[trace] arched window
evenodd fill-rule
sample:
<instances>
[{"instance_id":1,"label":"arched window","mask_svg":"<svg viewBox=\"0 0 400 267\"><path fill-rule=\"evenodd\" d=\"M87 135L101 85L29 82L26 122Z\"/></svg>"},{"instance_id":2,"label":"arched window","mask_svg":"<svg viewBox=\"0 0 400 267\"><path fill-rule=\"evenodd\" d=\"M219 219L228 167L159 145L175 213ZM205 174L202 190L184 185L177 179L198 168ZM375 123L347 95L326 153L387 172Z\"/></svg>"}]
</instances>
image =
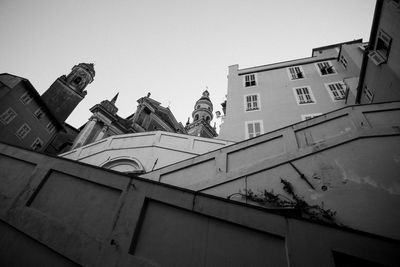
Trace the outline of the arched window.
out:
<instances>
[{"instance_id":1,"label":"arched window","mask_svg":"<svg viewBox=\"0 0 400 267\"><path fill-rule=\"evenodd\" d=\"M74 80L74 83L78 85L81 81L82 79L82 78L78 76L78 78L77 76Z\"/></svg>"},{"instance_id":2,"label":"arched window","mask_svg":"<svg viewBox=\"0 0 400 267\"><path fill-rule=\"evenodd\" d=\"M200 105L197 105L196 109L200 109Z\"/></svg>"},{"instance_id":3,"label":"arched window","mask_svg":"<svg viewBox=\"0 0 400 267\"><path fill-rule=\"evenodd\" d=\"M140 173L145 171L140 162L137 160L130 157L118 157L113 159L112 159L101 165L101 167L120 172L127 173Z\"/></svg>"},{"instance_id":4,"label":"arched window","mask_svg":"<svg viewBox=\"0 0 400 267\"><path fill-rule=\"evenodd\" d=\"M207 123L208 122L210 121L210 117L208 115L206 118Z\"/></svg>"},{"instance_id":5,"label":"arched window","mask_svg":"<svg viewBox=\"0 0 400 267\"><path fill-rule=\"evenodd\" d=\"M198 120L199 119L199 115L197 113L195 116L195 120Z\"/></svg>"}]
</instances>

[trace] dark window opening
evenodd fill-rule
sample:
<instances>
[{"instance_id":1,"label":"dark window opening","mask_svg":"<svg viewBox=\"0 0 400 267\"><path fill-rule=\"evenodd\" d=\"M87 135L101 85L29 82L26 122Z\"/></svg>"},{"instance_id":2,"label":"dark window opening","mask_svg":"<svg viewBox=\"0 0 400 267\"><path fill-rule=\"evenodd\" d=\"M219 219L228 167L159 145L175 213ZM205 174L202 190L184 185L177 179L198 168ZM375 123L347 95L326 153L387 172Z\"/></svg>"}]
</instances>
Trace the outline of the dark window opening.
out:
<instances>
[{"instance_id":1,"label":"dark window opening","mask_svg":"<svg viewBox=\"0 0 400 267\"><path fill-rule=\"evenodd\" d=\"M378 38L376 49L379 53L382 56L386 58L388 57L389 52L389 48L388 44L383 41L382 39Z\"/></svg>"},{"instance_id":2,"label":"dark window opening","mask_svg":"<svg viewBox=\"0 0 400 267\"><path fill-rule=\"evenodd\" d=\"M387 33L382 30L381 29L378 33L378 36L375 50L383 57L387 60L389 55L390 48L392 39Z\"/></svg>"},{"instance_id":3,"label":"dark window opening","mask_svg":"<svg viewBox=\"0 0 400 267\"><path fill-rule=\"evenodd\" d=\"M78 77L75 78L74 81L75 84L79 84L81 82L82 78L78 76Z\"/></svg>"}]
</instances>

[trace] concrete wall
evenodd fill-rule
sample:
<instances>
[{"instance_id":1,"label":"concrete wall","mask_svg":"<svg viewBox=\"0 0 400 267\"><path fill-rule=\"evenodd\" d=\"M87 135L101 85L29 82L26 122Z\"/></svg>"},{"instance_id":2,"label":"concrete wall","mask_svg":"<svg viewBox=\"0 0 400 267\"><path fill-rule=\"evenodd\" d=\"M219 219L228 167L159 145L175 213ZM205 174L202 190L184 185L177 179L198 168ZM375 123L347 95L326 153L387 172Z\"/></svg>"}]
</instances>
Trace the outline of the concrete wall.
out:
<instances>
[{"instance_id":1,"label":"concrete wall","mask_svg":"<svg viewBox=\"0 0 400 267\"><path fill-rule=\"evenodd\" d=\"M345 106L345 100L334 100L331 96L328 89L325 84L335 82L339 82L354 75L347 70L337 61L338 49L329 50L315 57L308 58L245 69L239 69L238 65L229 66L227 102L227 113L220 131L220 138L229 140L240 141L246 139L245 130L246 132L245 122L259 120L263 122L263 134L303 120L301 115L315 114L322 114ZM316 102L309 104L298 104L296 100L295 93L293 88L302 86L309 86ZM245 111L244 102L245 96L251 94L259 94L261 109L253 111ZM321 76L315 64L322 61L329 61L333 66L336 71L336 74ZM290 80L287 68L290 66L301 66L304 72L305 78L296 80ZM250 87L245 87L243 80L246 74L254 73L256 75L257 85Z\"/></svg>"},{"instance_id":2,"label":"concrete wall","mask_svg":"<svg viewBox=\"0 0 400 267\"><path fill-rule=\"evenodd\" d=\"M181 134L170 133L168 132L157 131L152 132L129 134L108 137L99 141L62 154L60 156L97 166L101 166L118 158L125 157L130 157L139 162L144 171L151 171L198 155L221 148L225 146L234 143L228 141L198 137Z\"/></svg>"},{"instance_id":3,"label":"concrete wall","mask_svg":"<svg viewBox=\"0 0 400 267\"><path fill-rule=\"evenodd\" d=\"M387 266L397 266L400 246L398 241L340 227L313 223L298 218L288 210L269 210L218 198L110 171L61 158L51 157L0 143L0 266L202 266L350 266L371 266L378 263Z\"/></svg>"},{"instance_id":4,"label":"concrete wall","mask_svg":"<svg viewBox=\"0 0 400 267\"><path fill-rule=\"evenodd\" d=\"M281 182L282 178L293 184L295 192L312 205L320 205L336 211L336 222L360 230L396 239L400 239L400 156L400 102L347 107L310 120L304 121L270 133L248 140L142 175L147 178L225 198L237 194L232 199L259 205L240 196L238 192L251 189L255 194L267 190L291 198L284 190Z\"/></svg>"}]
</instances>

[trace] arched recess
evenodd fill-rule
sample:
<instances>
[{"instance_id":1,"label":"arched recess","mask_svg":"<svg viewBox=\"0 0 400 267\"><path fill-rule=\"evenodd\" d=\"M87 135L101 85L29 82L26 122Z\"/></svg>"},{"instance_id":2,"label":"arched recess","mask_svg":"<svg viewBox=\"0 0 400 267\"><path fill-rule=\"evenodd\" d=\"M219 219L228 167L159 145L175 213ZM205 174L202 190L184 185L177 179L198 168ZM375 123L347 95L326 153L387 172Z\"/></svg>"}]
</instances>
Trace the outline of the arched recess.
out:
<instances>
[{"instance_id":1,"label":"arched recess","mask_svg":"<svg viewBox=\"0 0 400 267\"><path fill-rule=\"evenodd\" d=\"M112 158L101 164L100 167L101 167L124 173L141 173L145 172L145 170L140 162L140 161L135 158L127 156L122 156L118 157Z\"/></svg>"}]
</instances>

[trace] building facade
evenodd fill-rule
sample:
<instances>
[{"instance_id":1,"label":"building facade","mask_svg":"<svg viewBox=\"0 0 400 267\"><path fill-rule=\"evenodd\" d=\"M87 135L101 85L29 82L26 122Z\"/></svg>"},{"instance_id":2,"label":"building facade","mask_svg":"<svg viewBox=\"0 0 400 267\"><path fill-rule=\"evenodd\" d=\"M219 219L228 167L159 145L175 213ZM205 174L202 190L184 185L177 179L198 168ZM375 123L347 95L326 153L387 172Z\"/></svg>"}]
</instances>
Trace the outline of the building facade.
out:
<instances>
[{"instance_id":1,"label":"building facade","mask_svg":"<svg viewBox=\"0 0 400 267\"><path fill-rule=\"evenodd\" d=\"M0 141L43 152L55 153L59 152L54 145L52 149L46 150L56 138L60 147L65 147L66 142L65 133L74 137L73 127L68 126L66 131L64 122L84 97L87 93L83 90L93 81L95 73L92 64L81 63L73 67L71 73L67 76L62 76L56 80L44 93L41 97L31 83L26 79L10 74L0 74Z\"/></svg>"},{"instance_id":2,"label":"building facade","mask_svg":"<svg viewBox=\"0 0 400 267\"><path fill-rule=\"evenodd\" d=\"M38 151L44 151L46 148L63 128L62 123L54 116L52 111L38 94L36 90L28 80L11 74L0 74L0 90L1 94L0 99L0 141Z\"/></svg>"},{"instance_id":3,"label":"building facade","mask_svg":"<svg viewBox=\"0 0 400 267\"><path fill-rule=\"evenodd\" d=\"M400 34L399 30L400 24L400 5L399 1L387 0L378 0L376 6L370 37L370 44L365 52L360 77L360 82L357 89L356 103L374 103L400 100Z\"/></svg>"},{"instance_id":4,"label":"building facade","mask_svg":"<svg viewBox=\"0 0 400 267\"><path fill-rule=\"evenodd\" d=\"M227 100L226 107L226 116L220 130L220 138L230 140L238 141L250 138L275 130L302 120L308 119L345 106L347 93L350 87L356 87L363 54L362 39L353 41L326 46L313 49L311 57L273 64L242 69L235 65L229 67Z\"/></svg>"},{"instance_id":5,"label":"building facade","mask_svg":"<svg viewBox=\"0 0 400 267\"><path fill-rule=\"evenodd\" d=\"M135 113L125 118L120 117L117 113L118 109L116 106L118 95L114 96L112 100L105 100L100 103L93 106L90 110L93 114L85 125L81 127L81 131L75 140L72 149L78 148L85 145L101 140L110 136L117 135L161 130L162 131L177 133L186 133L186 131L180 122L179 124L170 110L171 109L161 106L161 103L151 98L150 97L150 92L148 95L139 99L137 108Z\"/></svg>"}]
</instances>

